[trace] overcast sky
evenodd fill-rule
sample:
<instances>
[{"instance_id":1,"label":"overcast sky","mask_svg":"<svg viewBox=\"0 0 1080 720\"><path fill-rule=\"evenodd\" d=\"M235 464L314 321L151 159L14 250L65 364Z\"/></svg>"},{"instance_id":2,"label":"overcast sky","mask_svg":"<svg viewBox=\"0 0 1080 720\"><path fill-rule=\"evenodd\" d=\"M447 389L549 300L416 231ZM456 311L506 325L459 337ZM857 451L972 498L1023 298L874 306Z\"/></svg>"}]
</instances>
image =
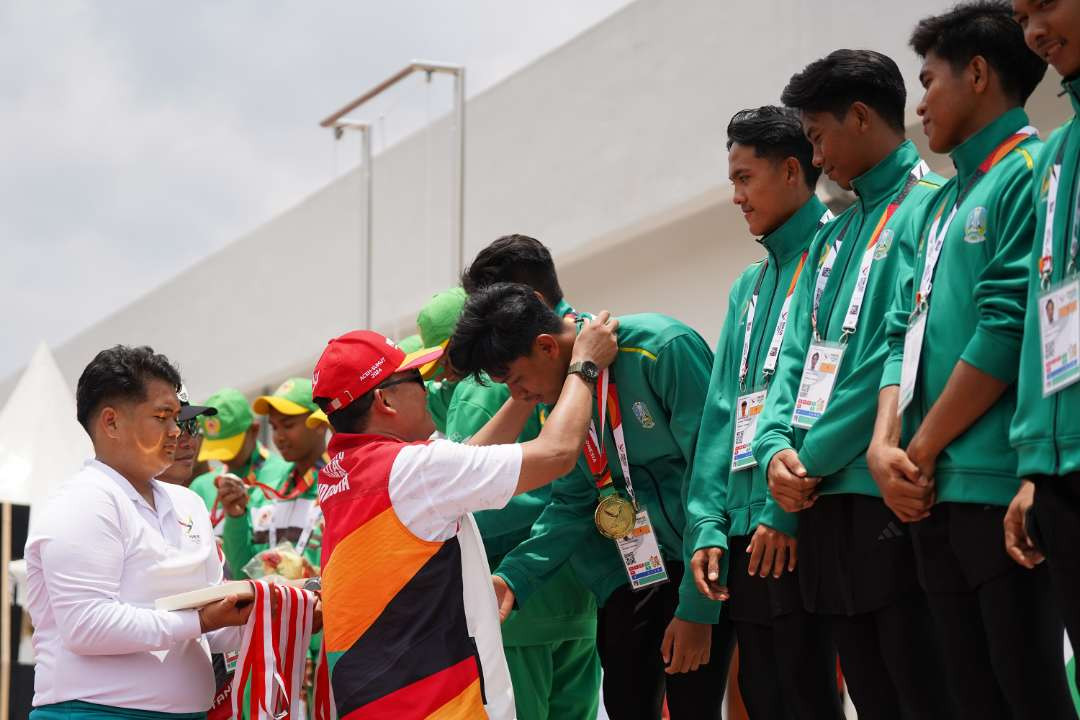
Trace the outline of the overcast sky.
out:
<instances>
[{"instance_id":1,"label":"overcast sky","mask_svg":"<svg viewBox=\"0 0 1080 720\"><path fill-rule=\"evenodd\" d=\"M14 0L0 4L0 107L0 259L0 299L4 308L0 352L0 380L23 366L41 339L55 346L321 187L356 160L354 149L334 142L317 121L416 58L466 64L470 96L484 89L627 4L627 0L491 0L359 2L172 2L141 0ZM375 112L385 116L375 137L376 151L446 107L444 94L425 96L419 80L387 98Z\"/></svg>"}]
</instances>

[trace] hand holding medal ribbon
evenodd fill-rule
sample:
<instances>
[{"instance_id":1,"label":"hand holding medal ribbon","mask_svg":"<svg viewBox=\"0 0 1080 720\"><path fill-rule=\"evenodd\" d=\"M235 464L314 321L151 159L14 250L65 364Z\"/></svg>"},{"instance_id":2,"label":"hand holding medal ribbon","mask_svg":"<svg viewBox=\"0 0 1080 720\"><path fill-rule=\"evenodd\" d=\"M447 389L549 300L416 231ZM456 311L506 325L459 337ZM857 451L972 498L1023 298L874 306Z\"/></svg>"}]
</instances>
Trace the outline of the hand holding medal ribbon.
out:
<instances>
[{"instance_id":1,"label":"hand holding medal ribbon","mask_svg":"<svg viewBox=\"0 0 1080 720\"><path fill-rule=\"evenodd\" d=\"M295 499L311 488L314 480L314 473L308 472L289 492L283 492L257 480L256 471L252 469L243 479L231 472L224 472L215 479L215 484L220 490L223 481L235 485L241 482L244 487L244 497L240 498L238 489L232 493L220 492L214 502L210 512L212 526L216 527L223 519L229 508L239 508L239 512L229 513L235 517L241 515L246 507L246 491L253 487L259 488L269 497L279 501L289 501ZM223 494L227 499L230 495L237 497L235 501L228 500L222 501Z\"/></svg>"},{"instance_id":2,"label":"hand holding medal ribbon","mask_svg":"<svg viewBox=\"0 0 1080 720\"><path fill-rule=\"evenodd\" d=\"M300 706L307 653L316 623L317 593L296 587L261 580L250 582L254 594L252 611L243 630L241 651L231 691L233 717L240 717L239 704L244 696L244 685L250 685L249 716L252 720L301 720ZM318 720L329 720L332 706L324 658L317 673L314 717Z\"/></svg>"}]
</instances>

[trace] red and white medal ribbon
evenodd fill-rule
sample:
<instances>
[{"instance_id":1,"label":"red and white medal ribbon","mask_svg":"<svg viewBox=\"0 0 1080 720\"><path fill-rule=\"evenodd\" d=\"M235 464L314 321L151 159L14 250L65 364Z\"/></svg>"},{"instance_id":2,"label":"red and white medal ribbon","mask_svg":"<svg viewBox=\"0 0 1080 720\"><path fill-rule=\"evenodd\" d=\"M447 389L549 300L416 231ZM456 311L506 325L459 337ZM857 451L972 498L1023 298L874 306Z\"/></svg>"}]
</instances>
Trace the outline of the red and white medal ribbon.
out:
<instances>
[{"instance_id":1,"label":"red and white medal ribbon","mask_svg":"<svg viewBox=\"0 0 1080 720\"><path fill-rule=\"evenodd\" d=\"M243 631L241 651L232 687L232 709L234 718L242 717L239 709L245 684L250 687L249 720L303 720L301 712L302 688L308 648L310 643L316 595L309 591L261 580L252 582L254 594L252 613ZM276 616L272 611L273 598L278 598L280 609Z\"/></svg>"}]
</instances>

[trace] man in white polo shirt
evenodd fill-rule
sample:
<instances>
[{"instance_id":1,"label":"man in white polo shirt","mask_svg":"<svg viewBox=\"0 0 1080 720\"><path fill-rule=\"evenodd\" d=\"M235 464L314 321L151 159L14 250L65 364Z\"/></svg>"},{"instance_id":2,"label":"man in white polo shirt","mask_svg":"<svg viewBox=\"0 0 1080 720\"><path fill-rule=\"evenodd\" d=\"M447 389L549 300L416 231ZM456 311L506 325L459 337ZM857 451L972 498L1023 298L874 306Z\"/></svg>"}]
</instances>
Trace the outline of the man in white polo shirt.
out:
<instances>
[{"instance_id":1,"label":"man in white polo shirt","mask_svg":"<svg viewBox=\"0 0 1080 720\"><path fill-rule=\"evenodd\" d=\"M209 650L239 649L240 626L251 611L232 597L197 610L170 612L153 609L155 599L220 583L221 563L205 506L198 496L186 488L153 479L173 462L178 436L180 377L168 359L147 347L116 346L99 353L83 371L77 386L77 417L91 438L96 455L49 500L30 531L25 553L28 569L28 608L34 624L35 675L34 720L118 717L189 719L204 717L215 690Z\"/></svg>"}]
</instances>

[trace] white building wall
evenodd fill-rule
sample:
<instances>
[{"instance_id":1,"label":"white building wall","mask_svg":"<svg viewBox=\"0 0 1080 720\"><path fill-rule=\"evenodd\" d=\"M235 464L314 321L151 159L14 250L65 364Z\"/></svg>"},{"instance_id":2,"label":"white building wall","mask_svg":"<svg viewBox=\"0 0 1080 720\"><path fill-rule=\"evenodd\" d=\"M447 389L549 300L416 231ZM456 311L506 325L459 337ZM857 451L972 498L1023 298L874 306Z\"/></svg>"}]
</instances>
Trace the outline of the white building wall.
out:
<instances>
[{"instance_id":1,"label":"white building wall","mask_svg":"<svg viewBox=\"0 0 1080 720\"><path fill-rule=\"evenodd\" d=\"M906 46L907 33L919 17L942 9L939 0L844 2L828 0L759 0L748 4L707 0L639 0L467 103L466 258L503 233L521 232L539 237L555 254L568 298L580 308L626 313L652 309L681 317L713 343L718 336L731 281L760 252L731 203L726 171L725 130L729 117L741 108L776 102L786 80L810 61L838 47L868 47L883 51L900 62L909 87L909 121L916 127L917 60ZM113 343L150 344L178 362L195 398L227 385L254 393L290 374L308 372L328 338L362 323L359 174L353 171L56 349L57 361L72 385L94 352ZM444 180L450 137L446 119L379 154L375 162L374 316L376 328L396 336L412 333L411 318L428 295L450 285L448 187ZM1066 102L1054 96L1055 79L1050 76L1031 105L1036 123L1048 131L1066 116ZM0 398L7 397L13 378L0 384Z\"/></svg>"}]
</instances>

